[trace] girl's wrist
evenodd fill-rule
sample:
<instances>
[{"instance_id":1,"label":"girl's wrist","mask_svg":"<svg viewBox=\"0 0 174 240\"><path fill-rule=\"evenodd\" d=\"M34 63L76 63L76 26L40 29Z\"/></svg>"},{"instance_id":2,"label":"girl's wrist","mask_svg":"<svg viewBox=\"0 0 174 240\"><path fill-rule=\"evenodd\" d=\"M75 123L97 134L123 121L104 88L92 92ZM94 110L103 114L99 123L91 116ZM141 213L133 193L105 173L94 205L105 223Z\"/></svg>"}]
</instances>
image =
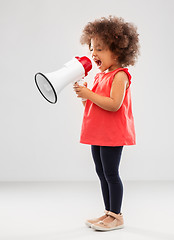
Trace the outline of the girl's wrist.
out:
<instances>
[{"instance_id":1,"label":"girl's wrist","mask_svg":"<svg viewBox=\"0 0 174 240\"><path fill-rule=\"evenodd\" d=\"M91 90L90 90L88 98L90 101L93 101L96 94Z\"/></svg>"}]
</instances>

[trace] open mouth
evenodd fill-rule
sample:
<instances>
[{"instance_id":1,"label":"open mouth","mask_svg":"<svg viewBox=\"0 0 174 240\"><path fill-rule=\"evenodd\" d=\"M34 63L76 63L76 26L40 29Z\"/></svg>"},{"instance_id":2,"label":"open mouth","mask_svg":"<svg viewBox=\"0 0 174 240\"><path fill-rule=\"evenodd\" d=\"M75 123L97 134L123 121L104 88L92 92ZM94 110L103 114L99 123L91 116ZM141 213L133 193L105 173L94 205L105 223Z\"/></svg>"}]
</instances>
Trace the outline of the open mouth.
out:
<instances>
[{"instance_id":1,"label":"open mouth","mask_svg":"<svg viewBox=\"0 0 174 240\"><path fill-rule=\"evenodd\" d=\"M97 67L100 67L102 63L101 60L94 60L97 65Z\"/></svg>"}]
</instances>

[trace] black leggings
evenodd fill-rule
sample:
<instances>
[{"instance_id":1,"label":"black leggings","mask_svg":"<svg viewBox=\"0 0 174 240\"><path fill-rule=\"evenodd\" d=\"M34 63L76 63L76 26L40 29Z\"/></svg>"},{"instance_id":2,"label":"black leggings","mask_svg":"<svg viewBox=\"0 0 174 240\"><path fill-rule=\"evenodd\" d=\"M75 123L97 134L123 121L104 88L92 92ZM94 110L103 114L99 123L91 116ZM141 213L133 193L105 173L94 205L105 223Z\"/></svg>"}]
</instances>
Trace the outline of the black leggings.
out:
<instances>
[{"instance_id":1,"label":"black leggings","mask_svg":"<svg viewBox=\"0 0 174 240\"><path fill-rule=\"evenodd\" d=\"M100 180L103 198L106 210L109 211L113 212L117 214L121 212L121 208L123 193L123 185L119 175L119 165L121 157L123 146L118 146L114 147L108 146L100 146L92 145L91 147L92 155L94 160L96 171L97 174Z\"/></svg>"}]
</instances>

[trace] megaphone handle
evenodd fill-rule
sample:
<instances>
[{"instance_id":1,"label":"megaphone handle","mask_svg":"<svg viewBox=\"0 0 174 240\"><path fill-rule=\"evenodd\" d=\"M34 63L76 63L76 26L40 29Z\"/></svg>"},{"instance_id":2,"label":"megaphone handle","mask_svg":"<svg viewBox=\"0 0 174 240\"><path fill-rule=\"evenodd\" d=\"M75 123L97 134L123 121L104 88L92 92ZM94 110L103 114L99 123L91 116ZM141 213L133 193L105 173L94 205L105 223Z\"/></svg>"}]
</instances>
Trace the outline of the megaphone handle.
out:
<instances>
[{"instance_id":1,"label":"megaphone handle","mask_svg":"<svg viewBox=\"0 0 174 240\"><path fill-rule=\"evenodd\" d=\"M84 82L84 78L77 81L77 83L81 86L83 86Z\"/></svg>"},{"instance_id":2,"label":"megaphone handle","mask_svg":"<svg viewBox=\"0 0 174 240\"><path fill-rule=\"evenodd\" d=\"M84 78L82 79L81 79L77 81L80 86L83 86L84 82ZM86 99L81 98L81 101L86 101Z\"/></svg>"}]
</instances>

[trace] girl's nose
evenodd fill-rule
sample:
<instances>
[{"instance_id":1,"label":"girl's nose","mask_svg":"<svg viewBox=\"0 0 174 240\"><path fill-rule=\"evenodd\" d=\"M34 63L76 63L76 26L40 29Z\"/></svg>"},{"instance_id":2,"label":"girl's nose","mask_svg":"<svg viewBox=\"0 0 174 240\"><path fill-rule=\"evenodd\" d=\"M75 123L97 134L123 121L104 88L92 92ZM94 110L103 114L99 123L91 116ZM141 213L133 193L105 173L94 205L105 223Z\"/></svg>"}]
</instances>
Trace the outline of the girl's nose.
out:
<instances>
[{"instance_id":1,"label":"girl's nose","mask_svg":"<svg viewBox=\"0 0 174 240\"><path fill-rule=\"evenodd\" d=\"M96 57L96 53L93 49L92 53L92 57Z\"/></svg>"}]
</instances>

